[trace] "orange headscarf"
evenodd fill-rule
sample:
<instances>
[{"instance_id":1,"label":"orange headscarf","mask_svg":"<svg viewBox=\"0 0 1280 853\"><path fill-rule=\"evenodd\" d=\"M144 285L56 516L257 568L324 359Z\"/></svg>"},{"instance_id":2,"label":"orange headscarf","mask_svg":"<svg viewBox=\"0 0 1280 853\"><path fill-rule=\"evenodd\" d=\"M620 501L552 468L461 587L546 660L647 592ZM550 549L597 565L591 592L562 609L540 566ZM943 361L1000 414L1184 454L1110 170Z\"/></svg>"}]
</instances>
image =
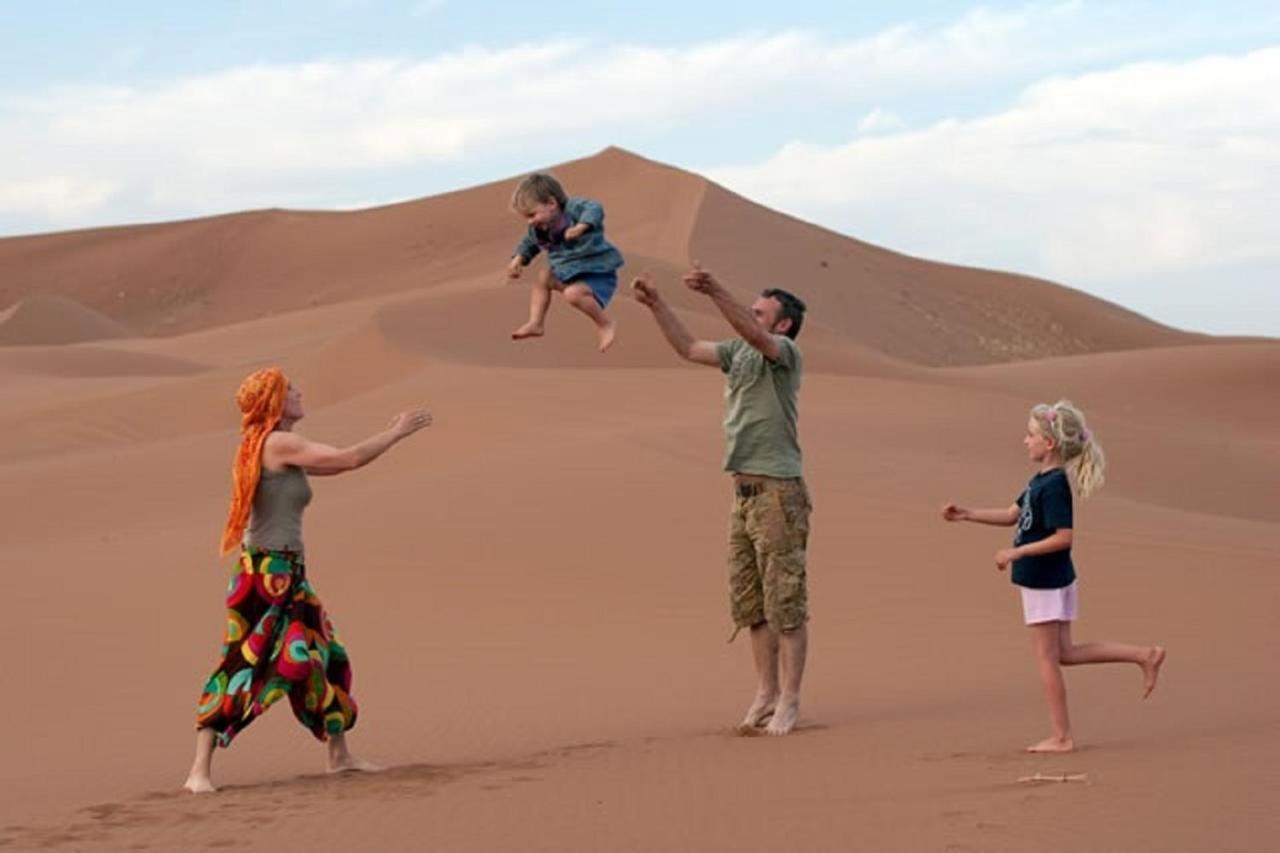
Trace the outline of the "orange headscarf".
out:
<instances>
[{"instance_id":1,"label":"orange headscarf","mask_svg":"<svg viewBox=\"0 0 1280 853\"><path fill-rule=\"evenodd\" d=\"M289 383L280 369L273 367L260 370L247 377L240 386L236 398L242 414L241 427L241 441L233 463L233 488L228 518L222 534L220 552L225 556L238 546L249 518L254 494L260 477L262 448L266 439L281 419Z\"/></svg>"}]
</instances>

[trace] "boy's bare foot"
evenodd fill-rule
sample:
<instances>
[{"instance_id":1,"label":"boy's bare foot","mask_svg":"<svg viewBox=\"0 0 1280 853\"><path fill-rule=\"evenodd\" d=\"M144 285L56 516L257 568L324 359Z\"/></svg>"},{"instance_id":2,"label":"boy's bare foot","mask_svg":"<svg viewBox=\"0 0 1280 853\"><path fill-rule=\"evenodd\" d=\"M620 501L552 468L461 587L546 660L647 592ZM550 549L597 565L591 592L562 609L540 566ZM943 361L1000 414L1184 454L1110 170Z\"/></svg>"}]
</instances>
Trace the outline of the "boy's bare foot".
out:
<instances>
[{"instance_id":1,"label":"boy's bare foot","mask_svg":"<svg viewBox=\"0 0 1280 853\"><path fill-rule=\"evenodd\" d=\"M194 794L213 793L217 790L213 785L209 776L192 772L182 787Z\"/></svg>"},{"instance_id":2,"label":"boy's bare foot","mask_svg":"<svg viewBox=\"0 0 1280 853\"><path fill-rule=\"evenodd\" d=\"M347 772L380 772L383 768L375 764L348 754L344 758L330 760L326 772L333 774Z\"/></svg>"},{"instance_id":3,"label":"boy's bare foot","mask_svg":"<svg viewBox=\"0 0 1280 853\"><path fill-rule=\"evenodd\" d=\"M783 698L779 703L771 719L765 729L766 734L774 736L781 736L789 734L795 727L798 722L799 714L799 701Z\"/></svg>"},{"instance_id":4,"label":"boy's bare foot","mask_svg":"<svg viewBox=\"0 0 1280 853\"><path fill-rule=\"evenodd\" d=\"M1166 656L1166 650L1159 646L1153 646L1141 664L1144 678L1144 688L1143 699L1148 698L1156 687L1162 665Z\"/></svg>"},{"instance_id":5,"label":"boy's bare foot","mask_svg":"<svg viewBox=\"0 0 1280 853\"><path fill-rule=\"evenodd\" d=\"M513 340L519 340L543 336L544 332L544 326L530 322L523 325L512 332L511 336Z\"/></svg>"},{"instance_id":6,"label":"boy's bare foot","mask_svg":"<svg viewBox=\"0 0 1280 853\"><path fill-rule=\"evenodd\" d=\"M608 350L613 343L616 336L617 326L616 322L612 320L607 320L606 323L597 327L599 350L602 353Z\"/></svg>"},{"instance_id":7,"label":"boy's bare foot","mask_svg":"<svg viewBox=\"0 0 1280 853\"><path fill-rule=\"evenodd\" d=\"M1055 737L1050 737L1038 743L1026 747L1026 751L1032 753L1063 753L1070 752L1074 750L1073 740L1069 737L1064 739Z\"/></svg>"}]
</instances>

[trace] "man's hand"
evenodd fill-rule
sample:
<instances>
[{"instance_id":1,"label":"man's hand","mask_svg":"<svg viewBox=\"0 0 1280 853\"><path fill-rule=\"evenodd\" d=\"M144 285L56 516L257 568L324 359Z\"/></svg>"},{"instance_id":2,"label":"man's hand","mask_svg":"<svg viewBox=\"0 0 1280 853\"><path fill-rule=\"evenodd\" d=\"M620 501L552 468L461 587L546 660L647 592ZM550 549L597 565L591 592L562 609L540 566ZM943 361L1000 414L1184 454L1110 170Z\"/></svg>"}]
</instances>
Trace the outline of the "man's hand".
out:
<instances>
[{"instance_id":1,"label":"man's hand","mask_svg":"<svg viewBox=\"0 0 1280 853\"><path fill-rule=\"evenodd\" d=\"M683 276L683 282L692 290L707 295L713 295L722 289L720 284L709 271L702 269L699 264L695 261L692 269Z\"/></svg>"},{"instance_id":2,"label":"man's hand","mask_svg":"<svg viewBox=\"0 0 1280 853\"><path fill-rule=\"evenodd\" d=\"M524 264L521 258L517 255L512 258L507 268L507 276L511 279L517 279L521 277L524 268Z\"/></svg>"},{"instance_id":3,"label":"man's hand","mask_svg":"<svg viewBox=\"0 0 1280 853\"><path fill-rule=\"evenodd\" d=\"M994 557L995 563L998 570L1003 571L1018 557L1016 549L1012 548L1007 548L998 550Z\"/></svg>"},{"instance_id":4,"label":"man's hand","mask_svg":"<svg viewBox=\"0 0 1280 853\"><path fill-rule=\"evenodd\" d=\"M643 305L651 308L658 304L661 298L658 292L649 279L648 273L643 273L632 281L631 287L634 298Z\"/></svg>"},{"instance_id":5,"label":"man's hand","mask_svg":"<svg viewBox=\"0 0 1280 853\"><path fill-rule=\"evenodd\" d=\"M565 240L575 240L587 232L591 228L590 224L580 222L566 229L563 234Z\"/></svg>"},{"instance_id":6,"label":"man's hand","mask_svg":"<svg viewBox=\"0 0 1280 853\"><path fill-rule=\"evenodd\" d=\"M969 514L968 510L952 503L947 503L942 509L942 517L949 522L968 520Z\"/></svg>"}]
</instances>

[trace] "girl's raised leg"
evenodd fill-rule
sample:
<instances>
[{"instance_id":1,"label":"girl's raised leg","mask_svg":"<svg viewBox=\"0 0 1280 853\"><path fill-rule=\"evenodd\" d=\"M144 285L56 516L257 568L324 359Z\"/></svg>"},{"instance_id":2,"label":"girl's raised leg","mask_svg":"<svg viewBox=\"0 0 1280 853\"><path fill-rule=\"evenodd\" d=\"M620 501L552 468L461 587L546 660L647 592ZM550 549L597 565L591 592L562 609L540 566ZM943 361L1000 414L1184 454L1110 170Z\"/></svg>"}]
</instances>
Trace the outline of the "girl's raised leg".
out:
<instances>
[{"instance_id":1,"label":"girl's raised leg","mask_svg":"<svg viewBox=\"0 0 1280 853\"><path fill-rule=\"evenodd\" d=\"M1102 663L1125 662L1137 664L1142 670L1144 682L1143 699L1147 698L1155 689L1166 654L1165 648L1158 646L1140 646L1111 642L1092 642L1075 645L1071 640L1071 622L1059 622L1060 663L1067 666Z\"/></svg>"}]
</instances>

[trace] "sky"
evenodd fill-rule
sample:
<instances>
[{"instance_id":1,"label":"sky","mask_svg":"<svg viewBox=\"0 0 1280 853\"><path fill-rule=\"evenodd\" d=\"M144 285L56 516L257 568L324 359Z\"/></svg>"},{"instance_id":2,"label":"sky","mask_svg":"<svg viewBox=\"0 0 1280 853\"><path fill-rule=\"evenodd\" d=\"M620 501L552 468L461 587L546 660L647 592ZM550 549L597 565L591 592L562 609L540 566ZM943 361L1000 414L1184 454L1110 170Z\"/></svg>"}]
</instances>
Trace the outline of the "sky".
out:
<instances>
[{"instance_id":1,"label":"sky","mask_svg":"<svg viewBox=\"0 0 1280 853\"><path fill-rule=\"evenodd\" d=\"M226 0L205 4L0 1L0 236L175 219L257 208L353 209L460 189L589 155L611 144L701 174L757 202L859 239L933 260L1020 272L1067 284L1183 329L1280 337L1280 96L1280 4L1269 1L964 3L777 0L519 3L448 0Z\"/></svg>"}]
</instances>

